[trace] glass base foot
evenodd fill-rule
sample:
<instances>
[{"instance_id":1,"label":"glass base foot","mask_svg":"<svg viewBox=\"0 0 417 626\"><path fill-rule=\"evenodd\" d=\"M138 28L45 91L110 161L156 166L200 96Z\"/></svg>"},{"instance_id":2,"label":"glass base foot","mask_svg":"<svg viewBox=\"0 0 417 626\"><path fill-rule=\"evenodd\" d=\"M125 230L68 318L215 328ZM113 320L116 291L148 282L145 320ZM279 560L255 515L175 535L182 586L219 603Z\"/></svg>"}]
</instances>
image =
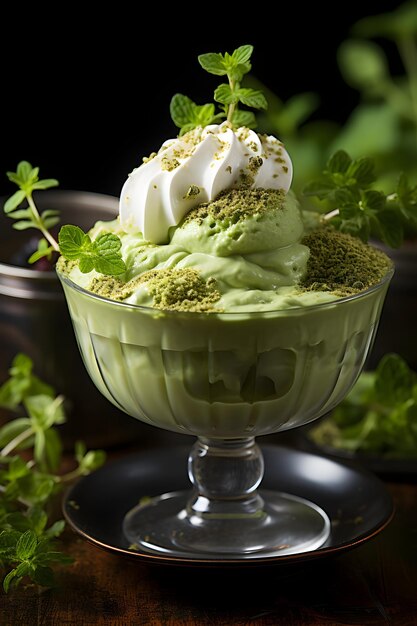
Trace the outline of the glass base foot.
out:
<instances>
[{"instance_id":1,"label":"glass base foot","mask_svg":"<svg viewBox=\"0 0 417 626\"><path fill-rule=\"evenodd\" d=\"M241 509L209 512L190 492L172 492L153 498L131 510L126 516L124 522L124 533L133 548L137 546L149 552L191 559L196 558L234 560L263 558L269 556L290 555L315 550L325 543L330 533L330 521L325 512L318 506L304 499L284 493L261 490L254 497L254 507L247 506L243 514Z\"/></svg>"}]
</instances>

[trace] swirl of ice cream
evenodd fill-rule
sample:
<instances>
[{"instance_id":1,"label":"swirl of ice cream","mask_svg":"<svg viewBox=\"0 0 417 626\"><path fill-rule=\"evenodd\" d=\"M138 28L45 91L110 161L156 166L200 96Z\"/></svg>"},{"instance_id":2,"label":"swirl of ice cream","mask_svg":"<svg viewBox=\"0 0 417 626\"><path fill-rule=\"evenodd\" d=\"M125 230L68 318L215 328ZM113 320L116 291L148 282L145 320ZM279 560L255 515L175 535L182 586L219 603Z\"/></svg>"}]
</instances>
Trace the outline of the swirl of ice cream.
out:
<instances>
[{"instance_id":1,"label":"swirl of ice cream","mask_svg":"<svg viewBox=\"0 0 417 626\"><path fill-rule=\"evenodd\" d=\"M261 135L244 127L233 131L227 123L194 129L181 137L166 141L158 152L131 173L123 187L120 199L120 218L122 227L137 228L147 241L157 244L167 243L170 227L177 225L191 209L202 203L213 201L221 191L233 188L244 187L277 189L287 192L290 187L292 178L292 162L282 143L273 136Z\"/></svg>"}]
</instances>

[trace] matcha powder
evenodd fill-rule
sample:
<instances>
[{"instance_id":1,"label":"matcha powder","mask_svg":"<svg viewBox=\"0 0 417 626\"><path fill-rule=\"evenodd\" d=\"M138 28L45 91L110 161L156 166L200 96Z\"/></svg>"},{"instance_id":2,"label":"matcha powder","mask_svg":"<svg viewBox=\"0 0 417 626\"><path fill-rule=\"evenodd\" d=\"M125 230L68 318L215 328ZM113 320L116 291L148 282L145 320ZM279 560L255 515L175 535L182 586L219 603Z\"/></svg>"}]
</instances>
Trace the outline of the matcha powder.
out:
<instances>
[{"instance_id":1,"label":"matcha powder","mask_svg":"<svg viewBox=\"0 0 417 626\"><path fill-rule=\"evenodd\" d=\"M301 286L314 291L335 291L338 295L343 296L358 293L378 283L392 267L392 262L383 252L350 235L328 228L323 228L312 232L303 239L302 243L310 248L310 255L307 266L307 273Z\"/></svg>"},{"instance_id":2,"label":"matcha powder","mask_svg":"<svg viewBox=\"0 0 417 626\"><path fill-rule=\"evenodd\" d=\"M115 300L122 301L129 297L141 284L145 284L149 293L153 300L152 306L157 309L198 312L209 312L215 310L214 303L220 299L220 294L215 287L216 283L214 278L209 278L206 282L197 270L188 268L182 269L161 269L149 270L125 283L116 278L108 277L94 278L89 289L94 293Z\"/></svg>"},{"instance_id":3,"label":"matcha powder","mask_svg":"<svg viewBox=\"0 0 417 626\"><path fill-rule=\"evenodd\" d=\"M200 223L204 218L210 217L220 222L224 221L228 223L236 223L241 220L256 214L263 214L280 208L283 204L285 197L285 193L281 190L256 188L254 189L245 189L239 188L221 192L214 201L207 203L202 203L190 211L183 220L183 224L196 220Z\"/></svg>"}]
</instances>

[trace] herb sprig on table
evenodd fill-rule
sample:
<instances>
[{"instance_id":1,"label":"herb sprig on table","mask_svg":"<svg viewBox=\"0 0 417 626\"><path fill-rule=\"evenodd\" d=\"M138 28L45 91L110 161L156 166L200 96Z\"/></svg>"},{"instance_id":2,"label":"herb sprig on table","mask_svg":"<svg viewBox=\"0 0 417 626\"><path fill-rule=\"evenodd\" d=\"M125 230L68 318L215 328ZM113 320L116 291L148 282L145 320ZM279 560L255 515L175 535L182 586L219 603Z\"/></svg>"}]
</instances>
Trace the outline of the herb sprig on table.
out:
<instances>
[{"instance_id":1,"label":"herb sprig on table","mask_svg":"<svg viewBox=\"0 0 417 626\"><path fill-rule=\"evenodd\" d=\"M33 263L44 257L50 258L53 252L58 252L68 259L80 261L80 271L89 272L94 269L100 273L114 276L122 274L126 268L120 253L121 243L119 238L111 233L102 233L94 241L77 226L67 225L61 228L57 241L50 232L51 228L59 222L59 212L52 210L39 212L33 197L34 191L47 189L58 185L58 181L54 179L39 180L39 167L33 168L28 161L20 161L15 172L7 172L8 179L14 183L20 188L4 203L4 211L10 218L15 219L14 228L20 230L34 228L40 231L44 237L39 242L37 251L33 253L29 259L29 263ZM18 208L25 200L28 206L24 208Z\"/></svg>"},{"instance_id":2,"label":"herb sprig on table","mask_svg":"<svg viewBox=\"0 0 417 626\"><path fill-rule=\"evenodd\" d=\"M25 416L13 419L0 428L0 566L5 572L3 587L6 592L26 577L43 586L52 586L54 582L53 563L68 564L73 560L58 549L56 540L64 529L65 523L61 519L50 524L48 508L54 497L65 484L79 476L86 475L103 464L105 460L105 453L100 450L87 452L83 443L76 444L75 454L76 468L66 474L59 474L62 454L62 443L56 426L65 422L64 397L56 396L52 387L40 380L33 372L33 363L27 355L19 354L14 358L10 372L10 377L0 388L0 406Z\"/></svg>"},{"instance_id":3,"label":"herb sprig on table","mask_svg":"<svg viewBox=\"0 0 417 626\"><path fill-rule=\"evenodd\" d=\"M383 356L375 372L363 372L354 387L342 403L332 412L331 416L310 431L310 437L317 443L354 452L365 452L394 458L417 457L417 374L410 369L402 357L394 353Z\"/></svg>"}]
</instances>

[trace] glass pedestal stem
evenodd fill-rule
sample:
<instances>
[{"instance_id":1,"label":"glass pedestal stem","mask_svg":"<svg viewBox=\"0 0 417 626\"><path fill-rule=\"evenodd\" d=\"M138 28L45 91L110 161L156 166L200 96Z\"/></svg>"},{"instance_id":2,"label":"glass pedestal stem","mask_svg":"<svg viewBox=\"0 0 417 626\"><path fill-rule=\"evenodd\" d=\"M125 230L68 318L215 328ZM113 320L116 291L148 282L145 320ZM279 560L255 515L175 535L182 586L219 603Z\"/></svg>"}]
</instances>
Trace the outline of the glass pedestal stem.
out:
<instances>
[{"instance_id":1,"label":"glass pedestal stem","mask_svg":"<svg viewBox=\"0 0 417 626\"><path fill-rule=\"evenodd\" d=\"M221 559L228 561L265 558L311 551L321 546L329 536L330 522L325 512L315 504L295 495L278 492L257 489L262 480L264 469L263 454L253 438L229 439L210 439L201 437L193 446L188 461L188 472L194 490L167 493L153 498L131 510L125 517L123 529L128 542L152 554L160 554L190 559Z\"/></svg>"},{"instance_id":2,"label":"glass pedestal stem","mask_svg":"<svg viewBox=\"0 0 417 626\"><path fill-rule=\"evenodd\" d=\"M242 519L246 517L258 516L263 514L264 501L256 490L262 480L264 472L264 464L262 452L253 437L237 439L212 439L200 437L192 448L188 462L188 474L196 492L190 499L187 506L188 515L195 515L205 519L234 519Z\"/></svg>"}]
</instances>

